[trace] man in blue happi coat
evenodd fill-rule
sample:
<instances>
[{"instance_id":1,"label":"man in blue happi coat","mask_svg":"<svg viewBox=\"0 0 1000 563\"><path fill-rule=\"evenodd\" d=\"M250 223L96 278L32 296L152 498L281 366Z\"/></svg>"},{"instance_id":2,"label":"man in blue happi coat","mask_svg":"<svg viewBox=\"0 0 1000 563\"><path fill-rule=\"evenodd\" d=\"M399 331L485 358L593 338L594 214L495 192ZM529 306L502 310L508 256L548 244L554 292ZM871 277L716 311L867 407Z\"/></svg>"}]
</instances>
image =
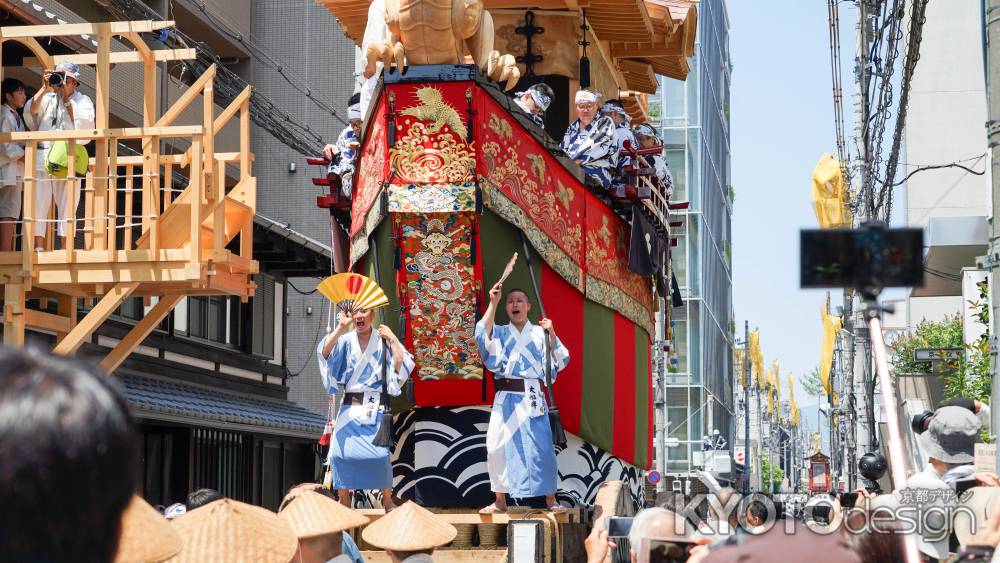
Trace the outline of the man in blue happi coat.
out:
<instances>
[{"instance_id":1,"label":"man in blue happi coat","mask_svg":"<svg viewBox=\"0 0 1000 563\"><path fill-rule=\"evenodd\" d=\"M581 90L576 93L575 103L578 119L572 123L565 133L561 147L568 156L579 164L588 178L588 183L595 184L606 190L611 186L612 171L616 168L618 160L617 149L615 142L615 125L609 116L598 115L598 101L601 95L587 90Z\"/></svg>"},{"instance_id":2,"label":"man in blue happi coat","mask_svg":"<svg viewBox=\"0 0 1000 563\"><path fill-rule=\"evenodd\" d=\"M546 338L551 351L549 355L553 383L557 372L569 364L569 350L557 339L551 319L541 319L536 327L527 319L531 307L526 292L514 288L506 294L505 305L510 324L495 326L494 319L503 290L500 282L489 291L490 303L475 330L478 347L486 369L494 373L496 390L487 435L487 465L495 502L479 511L486 514L507 511L506 494L518 498L546 496L546 507L555 512L566 512L555 500L557 484L557 467L544 390L546 351Z\"/></svg>"},{"instance_id":3,"label":"man in blue happi coat","mask_svg":"<svg viewBox=\"0 0 1000 563\"><path fill-rule=\"evenodd\" d=\"M612 181L617 184L623 182L625 167L634 164L630 155L622 155L621 151L626 148L626 141L630 144L632 149L638 149L638 143L629 126L631 119L620 100L615 99L607 102L602 106L601 113L611 119L614 125L614 141L615 149L618 159Z\"/></svg>"},{"instance_id":4,"label":"man in blue happi coat","mask_svg":"<svg viewBox=\"0 0 1000 563\"><path fill-rule=\"evenodd\" d=\"M360 138L362 122L362 117L359 94L354 94L349 101L348 114L348 126L343 130L334 144L327 144L324 148L324 155L329 162L328 173L333 173L339 175L341 179L341 191L344 196L350 197L353 190L353 178L360 149Z\"/></svg>"},{"instance_id":5,"label":"man in blue happi coat","mask_svg":"<svg viewBox=\"0 0 1000 563\"><path fill-rule=\"evenodd\" d=\"M381 324L376 331L372 330L373 311L363 310L350 315L341 314L336 329L319 343L317 351L322 381L327 392L332 394L342 389L344 394L331 440L329 462L332 472L333 486L341 503L350 506L350 491L358 489L377 489L382 491L382 503L387 512L395 507L392 500L392 472L389 448L374 445L372 441L377 433L388 397L381 397L382 383L383 341L387 344L390 352L387 368L386 390L390 396L398 396L415 365L413 359L387 325Z\"/></svg>"}]
</instances>

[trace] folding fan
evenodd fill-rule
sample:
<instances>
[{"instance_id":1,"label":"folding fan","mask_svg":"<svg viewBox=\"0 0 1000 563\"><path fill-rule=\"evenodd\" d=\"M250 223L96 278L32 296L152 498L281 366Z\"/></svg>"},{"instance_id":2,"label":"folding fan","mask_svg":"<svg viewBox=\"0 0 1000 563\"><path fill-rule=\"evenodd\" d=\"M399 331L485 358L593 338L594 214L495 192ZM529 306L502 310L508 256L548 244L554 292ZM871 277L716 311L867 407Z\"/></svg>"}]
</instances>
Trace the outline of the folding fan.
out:
<instances>
[{"instance_id":1,"label":"folding fan","mask_svg":"<svg viewBox=\"0 0 1000 563\"><path fill-rule=\"evenodd\" d=\"M326 278L317 286L318 290L341 310L349 313L353 313L362 310L369 310L388 305L388 298L375 281L365 276L355 273L341 273Z\"/></svg>"},{"instance_id":2,"label":"folding fan","mask_svg":"<svg viewBox=\"0 0 1000 563\"><path fill-rule=\"evenodd\" d=\"M498 282L498 284L502 284L511 274L516 263L518 257L518 253L516 251L508 262L504 271L501 277Z\"/></svg>"}]
</instances>

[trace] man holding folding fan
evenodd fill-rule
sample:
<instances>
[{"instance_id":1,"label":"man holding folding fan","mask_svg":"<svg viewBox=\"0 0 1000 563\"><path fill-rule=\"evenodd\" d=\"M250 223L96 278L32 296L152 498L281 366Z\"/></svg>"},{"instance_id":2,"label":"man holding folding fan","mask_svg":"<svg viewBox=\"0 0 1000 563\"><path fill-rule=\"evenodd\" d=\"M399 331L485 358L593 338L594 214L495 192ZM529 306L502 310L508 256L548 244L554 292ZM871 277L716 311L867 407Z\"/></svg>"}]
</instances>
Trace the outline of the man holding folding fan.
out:
<instances>
[{"instance_id":1,"label":"man holding folding fan","mask_svg":"<svg viewBox=\"0 0 1000 563\"><path fill-rule=\"evenodd\" d=\"M552 372L564 369L569 364L569 351L558 339L550 319L542 318L536 327L527 319L531 306L525 290L511 289L506 293L505 306L510 324L494 326L494 317L503 292L502 278L489 292L490 301L482 319L476 325L475 332L480 354L487 369L495 374L496 393L487 433L487 465L492 489L496 496L494 503L479 512L487 514L507 511L506 494L521 498L546 496L546 506L554 512L566 512L555 500L557 484L557 468L550 422L547 412L544 386L546 356L551 362ZM508 266L509 272L517 255Z\"/></svg>"},{"instance_id":2,"label":"man holding folding fan","mask_svg":"<svg viewBox=\"0 0 1000 563\"><path fill-rule=\"evenodd\" d=\"M387 512L395 508L392 499L392 472L389 448L383 443L384 426L391 414L386 412L389 396L398 396L415 365L413 359L390 328L383 324L373 331L373 311L353 300L347 301L341 298L344 293L363 294L365 290L352 287L360 282L355 279L348 279L332 291L323 283L319 289L338 306L340 313L336 328L321 341L317 349L322 381L328 393L335 393L342 388L344 395L331 439L329 461L333 476L333 488L338 491L340 503L350 506L350 492L359 489L377 489L382 491L382 503ZM356 277L369 284L374 282L356 274L337 274L341 276Z\"/></svg>"}]
</instances>

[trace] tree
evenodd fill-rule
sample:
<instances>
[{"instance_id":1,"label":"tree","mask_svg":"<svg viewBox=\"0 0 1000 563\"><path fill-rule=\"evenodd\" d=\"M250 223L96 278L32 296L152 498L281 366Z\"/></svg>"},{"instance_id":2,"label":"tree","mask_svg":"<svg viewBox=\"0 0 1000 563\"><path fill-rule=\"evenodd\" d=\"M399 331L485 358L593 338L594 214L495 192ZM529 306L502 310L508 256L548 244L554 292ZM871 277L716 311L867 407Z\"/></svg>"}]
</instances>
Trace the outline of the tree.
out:
<instances>
[{"instance_id":1,"label":"tree","mask_svg":"<svg viewBox=\"0 0 1000 563\"><path fill-rule=\"evenodd\" d=\"M942 361L938 368L945 382L944 398L969 397L985 402L989 400L990 393L989 320L988 290L984 283L980 287L980 299L969 303L974 309L977 322L987 327L982 336L974 342L965 345L963 335L962 317L957 313L938 321L921 321L912 333L901 335L892 342L892 354L893 374L918 374L931 373L933 369L931 362L919 362L914 360L914 351L921 348L940 349L958 349L963 351L957 360Z\"/></svg>"},{"instance_id":2,"label":"tree","mask_svg":"<svg viewBox=\"0 0 1000 563\"><path fill-rule=\"evenodd\" d=\"M819 372L819 366L815 366L809 373L801 377L799 382L802 388L808 396L822 398L825 394Z\"/></svg>"},{"instance_id":3,"label":"tree","mask_svg":"<svg viewBox=\"0 0 1000 563\"><path fill-rule=\"evenodd\" d=\"M766 457L762 457L761 462L762 482L766 492L776 493L779 492L784 478L784 470L776 464L772 465ZM770 487L767 486L770 479Z\"/></svg>"},{"instance_id":4,"label":"tree","mask_svg":"<svg viewBox=\"0 0 1000 563\"><path fill-rule=\"evenodd\" d=\"M955 315L947 316L942 321L921 321L913 332L900 335L889 345L892 349L892 365L894 374L918 374L929 373L933 370L930 362L917 362L914 358L914 353L917 349L926 348L932 348L936 349L949 348L954 349L963 348L962 318L957 312Z\"/></svg>"}]
</instances>

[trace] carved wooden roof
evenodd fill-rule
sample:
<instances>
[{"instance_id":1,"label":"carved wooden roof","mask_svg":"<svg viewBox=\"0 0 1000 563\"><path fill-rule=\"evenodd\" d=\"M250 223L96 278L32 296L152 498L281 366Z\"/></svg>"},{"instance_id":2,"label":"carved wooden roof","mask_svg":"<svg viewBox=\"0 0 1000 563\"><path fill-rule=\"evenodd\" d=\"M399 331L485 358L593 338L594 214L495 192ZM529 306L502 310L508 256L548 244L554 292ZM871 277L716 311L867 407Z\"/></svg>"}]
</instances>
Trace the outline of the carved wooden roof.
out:
<instances>
[{"instance_id":1,"label":"carved wooden roof","mask_svg":"<svg viewBox=\"0 0 1000 563\"><path fill-rule=\"evenodd\" d=\"M651 79L652 72L684 81L689 70L686 58L693 56L697 23L697 0L484 0L488 9L528 9L578 12L584 8L593 31L601 43L609 46L610 55L615 61L626 81L625 88L646 92L654 92L656 88L655 77ZM363 37L370 0L315 0L334 13L346 35L359 46Z\"/></svg>"}]
</instances>

